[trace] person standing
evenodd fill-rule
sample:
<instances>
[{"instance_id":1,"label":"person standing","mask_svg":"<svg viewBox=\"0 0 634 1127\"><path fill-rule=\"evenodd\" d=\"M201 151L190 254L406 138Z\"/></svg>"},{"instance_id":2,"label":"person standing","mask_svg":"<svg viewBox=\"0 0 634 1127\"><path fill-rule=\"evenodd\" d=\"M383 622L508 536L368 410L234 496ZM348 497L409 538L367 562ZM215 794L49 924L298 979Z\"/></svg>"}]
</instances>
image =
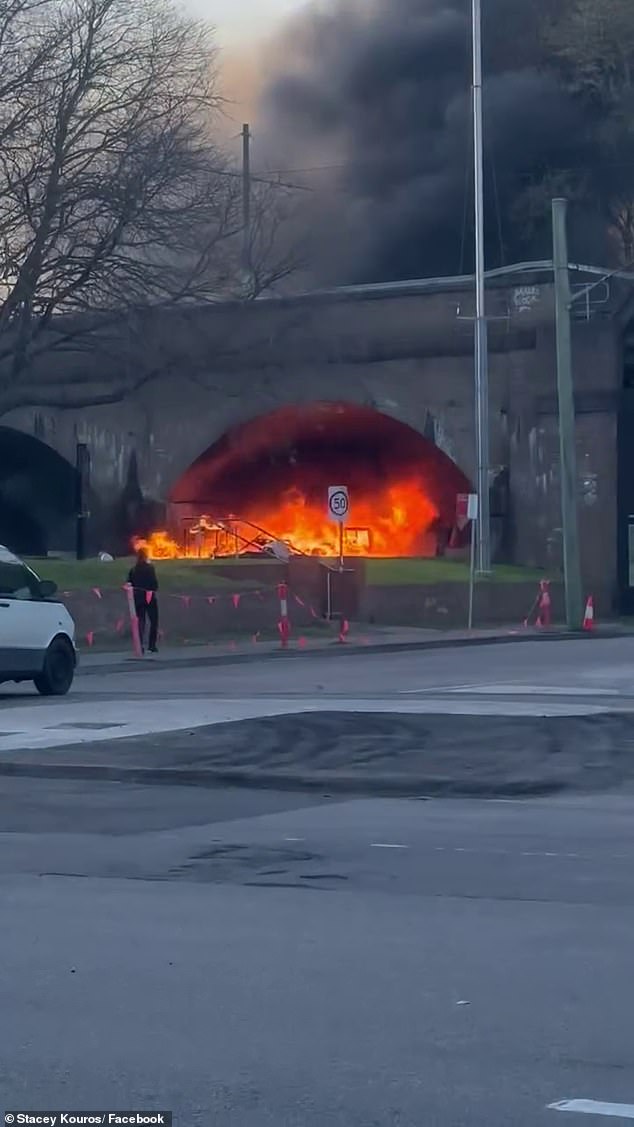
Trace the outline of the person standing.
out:
<instances>
[{"instance_id":1,"label":"person standing","mask_svg":"<svg viewBox=\"0 0 634 1127\"><path fill-rule=\"evenodd\" d=\"M129 573L128 580L133 589L135 609L138 621L141 646L144 651L145 627L147 619L149 623L149 652L158 653L157 645L159 617L158 598L157 594L159 587L158 580L155 568L149 560L145 549L140 549L137 554L136 563Z\"/></svg>"}]
</instances>

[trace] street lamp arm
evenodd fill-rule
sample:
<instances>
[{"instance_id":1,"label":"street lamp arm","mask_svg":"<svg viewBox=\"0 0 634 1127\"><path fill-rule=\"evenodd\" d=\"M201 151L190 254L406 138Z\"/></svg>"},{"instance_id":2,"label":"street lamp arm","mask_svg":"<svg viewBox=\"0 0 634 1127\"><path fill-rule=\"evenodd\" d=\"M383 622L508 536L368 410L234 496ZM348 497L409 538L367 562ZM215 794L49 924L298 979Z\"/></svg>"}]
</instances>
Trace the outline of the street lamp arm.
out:
<instances>
[{"instance_id":1,"label":"street lamp arm","mask_svg":"<svg viewBox=\"0 0 634 1127\"><path fill-rule=\"evenodd\" d=\"M569 269L581 272L599 275L598 280L585 287L571 298L569 308L570 308L578 301L586 297L597 288L613 278L619 277L629 281L634 281L634 274L627 272L629 267L634 267L634 259L630 262L626 263L624 267L614 270L606 272L604 268L594 267L576 264L569 264Z\"/></svg>"}]
</instances>

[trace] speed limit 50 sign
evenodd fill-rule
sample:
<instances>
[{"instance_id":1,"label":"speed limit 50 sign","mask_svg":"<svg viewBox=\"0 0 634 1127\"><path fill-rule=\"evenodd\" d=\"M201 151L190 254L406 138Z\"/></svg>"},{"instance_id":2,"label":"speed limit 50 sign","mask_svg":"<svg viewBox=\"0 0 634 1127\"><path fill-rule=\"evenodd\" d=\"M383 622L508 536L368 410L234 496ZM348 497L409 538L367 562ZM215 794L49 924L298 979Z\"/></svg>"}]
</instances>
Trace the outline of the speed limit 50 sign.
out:
<instances>
[{"instance_id":1,"label":"speed limit 50 sign","mask_svg":"<svg viewBox=\"0 0 634 1127\"><path fill-rule=\"evenodd\" d=\"M349 494L347 486L330 486L328 489L328 515L330 520L339 523L345 523L349 512Z\"/></svg>"}]
</instances>

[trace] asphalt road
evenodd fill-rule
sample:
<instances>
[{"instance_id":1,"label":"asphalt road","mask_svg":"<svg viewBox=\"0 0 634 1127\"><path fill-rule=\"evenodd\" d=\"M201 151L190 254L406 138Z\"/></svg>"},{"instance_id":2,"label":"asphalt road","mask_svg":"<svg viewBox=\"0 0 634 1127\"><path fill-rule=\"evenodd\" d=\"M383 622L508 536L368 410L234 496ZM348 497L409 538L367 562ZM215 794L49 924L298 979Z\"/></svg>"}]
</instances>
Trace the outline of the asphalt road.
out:
<instances>
[{"instance_id":1,"label":"asphalt road","mask_svg":"<svg viewBox=\"0 0 634 1127\"><path fill-rule=\"evenodd\" d=\"M80 668L70 699L95 700L152 697L224 698L308 696L356 697L367 698L427 694L443 695L459 691L467 696L518 692L539 699L555 696L600 699L606 695L617 695L625 703L634 700L634 635L615 639L585 637L568 641L540 641L380 654L348 653L310 655L296 651L282 659L208 665L163 668L149 657L142 663L131 661L126 672L112 672L98 664L92 667L89 654ZM28 685L0 685L0 701L3 709L24 703L46 705Z\"/></svg>"},{"instance_id":2,"label":"asphalt road","mask_svg":"<svg viewBox=\"0 0 634 1127\"><path fill-rule=\"evenodd\" d=\"M634 928L634 800L630 793L512 802L339 799L323 794L0 777L0 1042L0 1085L5 1109L168 1108L183 1127L519 1127L592 1123L582 1110L634 1118L632 939ZM624 639L299 660L181 669L132 668L129 674L84 674L67 700L47 702L5 688L0 699L0 748L39 748L54 761L70 739L107 740L119 735L194 727L286 710L366 708L379 711L522 715L541 709L561 716L633 709L634 640ZM157 736L157 747L169 748L170 734Z\"/></svg>"},{"instance_id":3,"label":"asphalt road","mask_svg":"<svg viewBox=\"0 0 634 1127\"><path fill-rule=\"evenodd\" d=\"M150 662L132 663L126 673L88 667L77 678L71 696L59 700L39 699L30 686L4 686L0 691L0 753L16 749L66 747L72 743L192 728L250 718L318 710L480 716L591 716L606 712L634 711L634 637L613 640L603 639L529 643L384 654L350 653L318 656L295 653L286 660L262 660L238 664L159 667Z\"/></svg>"},{"instance_id":4,"label":"asphalt road","mask_svg":"<svg viewBox=\"0 0 634 1127\"><path fill-rule=\"evenodd\" d=\"M153 692L226 697L308 695L351 697L400 696L461 691L466 694L517 690L540 698L556 695L594 698L616 694L625 701L634 699L634 636L606 640L587 636L568 641L540 641L379 654L310 655L294 652L287 659L167 670L153 667L150 660L141 665L130 662L130 672L109 674L87 667L76 683L76 692L96 698L112 694L144 694L150 685Z\"/></svg>"},{"instance_id":5,"label":"asphalt road","mask_svg":"<svg viewBox=\"0 0 634 1127\"><path fill-rule=\"evenodd\" d=\"M178 1124L238 1127L515 1127L586 1122L581 1116L547 1109L561 1100L589 1099L626 1105L634 1101L632 1057L632 933L634 926L634 801L618 797L518 803L360 800L336 802L325 796L2 779L0 785L2 927L0 931L0 993L4 1026L0 1081L5 1108L171 1108Z\"/></svg>"}]
</instances>

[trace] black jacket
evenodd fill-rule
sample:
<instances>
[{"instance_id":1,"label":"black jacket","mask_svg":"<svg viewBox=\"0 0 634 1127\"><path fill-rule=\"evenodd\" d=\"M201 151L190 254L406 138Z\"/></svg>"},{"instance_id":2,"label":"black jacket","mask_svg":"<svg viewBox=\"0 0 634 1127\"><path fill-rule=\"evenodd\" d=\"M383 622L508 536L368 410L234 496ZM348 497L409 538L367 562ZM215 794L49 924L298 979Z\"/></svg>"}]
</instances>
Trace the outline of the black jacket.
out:
<instances>
[{"instance_id":1,"label":"black jacket","mask_svg":"<svg viewBox=\"0 0 634 1127\"><path fill-rule=\"evenodd\" d=\"M157 576L154 566L148 562L136 564L129 573L128 580L136 591L157 592L159 588Z\"/></svg>"}]
</instances>

